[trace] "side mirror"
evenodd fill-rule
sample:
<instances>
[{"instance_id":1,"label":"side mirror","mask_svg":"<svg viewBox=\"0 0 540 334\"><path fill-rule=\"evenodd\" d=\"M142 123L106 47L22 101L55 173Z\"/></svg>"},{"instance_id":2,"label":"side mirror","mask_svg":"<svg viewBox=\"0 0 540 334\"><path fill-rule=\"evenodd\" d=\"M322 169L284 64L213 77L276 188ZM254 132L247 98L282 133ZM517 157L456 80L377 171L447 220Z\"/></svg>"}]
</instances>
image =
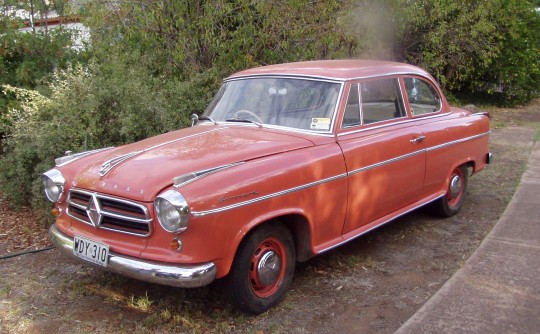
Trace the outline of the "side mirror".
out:
<instances>
[{"instance_id":1,"label":"side mirror","mask_svg":"<svg viewBox=\"0 0 540 334\"><path fill-rule=\"evenodd\" d=\"M191 126L193 127L199 120L199 118L197 114L192 114L191 118L192 122Z\"/></svg>"}]
</instances>

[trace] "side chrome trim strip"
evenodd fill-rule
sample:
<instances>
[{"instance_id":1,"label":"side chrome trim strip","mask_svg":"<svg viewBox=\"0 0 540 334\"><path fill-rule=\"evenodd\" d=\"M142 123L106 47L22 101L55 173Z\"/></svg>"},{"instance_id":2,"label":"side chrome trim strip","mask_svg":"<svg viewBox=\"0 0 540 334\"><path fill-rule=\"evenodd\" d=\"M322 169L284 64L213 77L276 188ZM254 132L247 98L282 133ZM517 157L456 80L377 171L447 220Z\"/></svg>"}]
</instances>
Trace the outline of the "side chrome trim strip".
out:
<instances>
[{"instance_id":1,"label":"side chrome trim strip","mask_svg":"<svg viewBox=\"0 0 540 334\"><path fill-rule=\"evenodd\" d=\"M465 138L436 146L426 149L419 150L397 157L359 168L349 172L299 186L274 193L250 200L215 209L203 211L192 211L192 216L199 217L222 212L241 207L291 193L313 187L321 184L326 183L372 169L393 163L414 156L438 149L444 147L468 141L489 135L491 131L485 133Z\"/></svg>"},{"instance_id":2,"label":"side chrome trim strip","mask_svg":"<svg viewBox=\"0 0 540 334\"><path fill-rule=\"evenodd\" d=\"M332 177L313 182L292 188L270 194L246 201L215 209L203 211L192 211L192 215L196 217L200 217L221 212L240 207L256 203L280 196L303 190L323 184L347 177L347 173L343 173Z\"/></svg>"},{"instance_id":3,"label":"side chrome trim strip","mask_svg":"<svg viewBox=\"0 0 540 334\"><path fill-rule=\"evenodd\" d=\"M432 151L449 146L460 143L472 140L483 137L489 135L491 131L485 133L457 140L443 144L438 145L428 148L409 153L395 158L390 159L370 165L348 172L349 176L378 167L382 166L398 161L423 153Z\"/></svg>"},{"instance_id":4,"label":"side chrome trim strip","mask_svg":"<svg viewBox=\"0 0 540 334\"><path fill-rule=\"evenodd\" d=\"M433 151L439 149L456 144L461 143L472 140L490 135L491 131L489 131L484 133L473 136L472 136L457 140L442 144L427 148L426 149L427 152Z\"/></svg>"},{"instance_id":5,"label":"side chrome trim strip","mask_svg":"<svg viewBox=\"0 0 540 334\"><path fill-rule=\"evenodd\" d=\"M415 151L401 156L383 161L354 170L347 173L348 175L349 176L362 172L379 167L393 163L416 155L425 153L425 149Z\"/></svg>"}]
</instances>

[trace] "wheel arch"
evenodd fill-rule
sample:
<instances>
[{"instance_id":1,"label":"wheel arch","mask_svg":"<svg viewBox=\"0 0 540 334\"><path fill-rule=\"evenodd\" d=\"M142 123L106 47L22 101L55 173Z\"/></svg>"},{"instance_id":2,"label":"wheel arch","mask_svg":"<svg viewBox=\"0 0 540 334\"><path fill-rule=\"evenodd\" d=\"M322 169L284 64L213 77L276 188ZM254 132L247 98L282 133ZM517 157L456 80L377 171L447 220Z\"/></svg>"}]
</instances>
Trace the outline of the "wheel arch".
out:
<instances>
[{"instance_id":1,"label":"wheel arch","mask_svg":"<svg viewBox=\"0 0 540 334\"><path fill-rule=\"evenodd\" d=\"M254 223L249 225L249 230L241 232L243 235L237 246L235 253L235 255L241 243L254 231L262 225L271 224L275 222L283 224L289 231L293 237L296 253L296 260L300 262L305 261L314 256L314 255L311 249L311 228L308 219L302 214L298 212L291 212L287 213L281 213L261 219Z\"/></svg>"},{"instance_id":2,"label":"wheel arch","mask_svg":"<svg viewBox=\"0 0 540 334\"><path fill-rule=\"evenodd\" d=\"M309 259L314 256L314 255L311 249L311 236L310 225L306 217L302 215L298 214L289 214L274 218L274 220L278 221L285 225L290 232L294 240L295 247L296 253L296 261L303 262Z\"/></svg>"},{"instance_id":3,"label":"wheel arch","mask_svg":"<svg viewBox=\"0 0 540 334\"><path fill-rule=\"evenodd\" d=\"M447 175L450 175L453 170L461 166L466 166L468 171L469 176L475 173L476 171L476 165L477 165L475 160L469 157L463 160L461 160L454 164L448 169ZM447 179L444 185L445 190L448 185L448 180Z\"/></svg>"},{"instance_id":4,"label":"wheel arch","mask_svg":"<svg viewBox=\"0 0 540 334\"><path fill-rule=\"evenodd\" d=\"M275 214L262 217L245 226L239 233L237 240L234 244L234 251L228 263L225 266L227 272L219 276L224 276L228 274L233 262L237 255L240 245L258 228L266 224L279 223L283 224L289 231L293 237L296 255L296 261L303 262L314 256L311 247L311 227L308 219L301 212L293 211L287 212L280 212Z\"/></svg>"}]
</instances>

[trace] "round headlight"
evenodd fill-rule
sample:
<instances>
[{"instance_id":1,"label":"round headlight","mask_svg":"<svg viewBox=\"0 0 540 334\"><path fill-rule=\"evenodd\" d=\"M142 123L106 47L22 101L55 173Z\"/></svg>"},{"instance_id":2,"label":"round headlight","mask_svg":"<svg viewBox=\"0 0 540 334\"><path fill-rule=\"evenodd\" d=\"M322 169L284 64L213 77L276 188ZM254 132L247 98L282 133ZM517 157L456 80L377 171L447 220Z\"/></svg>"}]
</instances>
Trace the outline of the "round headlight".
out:
<instances>
[{"instance_id":1,"label":"round headlight","mask_svg":"<svg viewBox=\"0 0 540 334\"><path fill-rule=\"evenodd\" d=\"M154 202L154 205L157 213L157 217L160 224L166 231L176 233L182 232L186 230L188 226L189 216L189 205L183 196L178 192L174 190L169 190L159 195L158 195Z\"/></svg>"},{"instance_id":2,"label":"round headlight","mask_svg":"<svg viewBox=\"0 0 540 334\"><path fill-rule=\"evenodd\" d=\"M62 195L64 191L65 180L61 172L57 169L53 169L48 171L42 175L42 180L46 196L51 202L55 202L59 200Z\"/></svg>"}]
</instances>

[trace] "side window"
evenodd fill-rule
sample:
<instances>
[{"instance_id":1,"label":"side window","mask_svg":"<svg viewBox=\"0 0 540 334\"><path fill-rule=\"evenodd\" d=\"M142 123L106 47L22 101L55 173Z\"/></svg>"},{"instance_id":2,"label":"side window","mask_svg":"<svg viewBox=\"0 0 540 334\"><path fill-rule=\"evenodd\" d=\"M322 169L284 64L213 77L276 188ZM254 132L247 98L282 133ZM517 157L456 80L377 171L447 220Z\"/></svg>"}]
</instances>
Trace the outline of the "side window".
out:
<instances>
[{"instance_id":1,"label":"side window","mask_svg":"<svg viewBox=\"0 0 540 334\"><path fill-rule=\"evenodd\" d=\"M363 120L363 124L368 124L406 116L398 80L397 78L390 78L388 79L383 79L367 81L361 84L360 96Z\"/></svg>"},{"instance_id":2,"label":"side window","mask_svg":"<svg viewBox=\"0 0 540 334\"><path fill-rule=\"evenodd\" d=\"M416 78L404 78L404 82L412 114L415 115L420 115L438 112L441 108L441 100L436 89L429 83L423 80Z\"/></svg>"},{"instance_id":3,"label":"side window","mask_svg":"<svg viewBox=\"0 0 540 334\"><path fill-rule=\"evenodd\" d=\"M347 101L345 112L342 124L342 128L344 128L359 125L361 121L360 116L359 96L358 91L358 84L351 85L351 87Z\"/></svg>"}]
</instances>

